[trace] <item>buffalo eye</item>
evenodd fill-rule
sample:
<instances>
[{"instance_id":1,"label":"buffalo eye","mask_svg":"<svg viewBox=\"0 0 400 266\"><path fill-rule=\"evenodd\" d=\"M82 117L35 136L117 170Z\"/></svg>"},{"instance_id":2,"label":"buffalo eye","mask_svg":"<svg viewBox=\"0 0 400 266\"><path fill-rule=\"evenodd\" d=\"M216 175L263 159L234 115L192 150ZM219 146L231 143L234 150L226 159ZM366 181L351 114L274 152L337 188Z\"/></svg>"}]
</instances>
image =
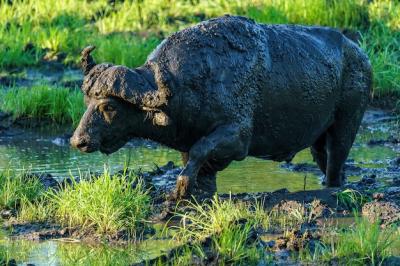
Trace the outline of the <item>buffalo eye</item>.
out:
<instances>
[{"instance_id":1,"label":"buffalo eye","mask_svg":"<svg viewBox=\"0 0 400 266\"><path fill-rule=\"evenodd\" d=\"M102 112L111 112L115 111L115 109L112 105L106 104L102 104L104 105L100 105L99 110Z\"/></svg>"},{"instance_id":2,"label":"buffalo eye","mask_svg":"<svg viewBox=\"0 0 400 266\"><path fill-rule=\"evenodd\" d=\"M103 104L99 106L99 109L101 113L102 113L105 119L108 123L112 123L111 122L116 113L115 110L114 106L113 106L109 104Z\"/></svg>"}]
</instances>

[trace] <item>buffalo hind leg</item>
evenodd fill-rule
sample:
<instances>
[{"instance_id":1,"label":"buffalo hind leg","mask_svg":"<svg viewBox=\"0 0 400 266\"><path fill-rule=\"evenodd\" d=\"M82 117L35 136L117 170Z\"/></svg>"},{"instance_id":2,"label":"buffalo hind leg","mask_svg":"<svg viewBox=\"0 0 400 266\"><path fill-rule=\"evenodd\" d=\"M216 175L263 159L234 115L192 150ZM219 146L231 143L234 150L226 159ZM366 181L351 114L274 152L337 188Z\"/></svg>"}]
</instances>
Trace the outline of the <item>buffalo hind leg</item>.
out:
<instances>
[{"instance_id":1,"label":"buffalo hind leg","mask_svg":"<svg viewBox=\"0 0 400 266\"><path fill-rule=\"evenodd\" d=\"M316 162L318 166L325 176L326 174L327 160L326 141L326 133L323 133L311 147L311 153L315 162Z\"/></svg>"},{"instance_id":2,"label":"buffalo hind leg","mask_svg":"<svg viewBox=\"0 0 400 266\"><path fill-rule=\"evenodd\" d=\"M327 154L326 181L328 187L337 187L341 186L344 178L342 176L342 169L347 158L350 150L354 141L357 131L362 120L363 110L354 110L354 112L350 114L348 113L342 112L340 117L337 118L332 126L328 129L327 134Z\"/></svg>"},{"instance_id":3,"label":"buffalo hind leg","mask_svg":"<svg viewBox=\"0 0 400 266\"><path fill-rule=\"evenodd\" d=\"M361 54L357 46L350 42L343 42L343 50L345 59L342 79L341 96L335 109L335 116L333 125L327 131L327 137L326 148L328 157L326 174L327 186L332 187L342 185L342 169L353 143L369 100L369 96L372 86L372 72L370 64L367 57Z\"/></svg>"},{"instance_id":4,"label":"buffalo hind leg","mask_svg":"<svg viewBox=\"0 0 400 266\"><path fill-rule=\"evenodd\" d=\"M186 165L178 177L177 180L176 188L172 196L173 199L182 198L188 196L189 193L193 191L197 182L197 176L202 166L210 159L218 161L223 161L227 165L233 160L242 160L247 156L250 137L242 133L250 131L246 129L243 130L240 126L234 124L228 125L220 126L214 130L211 134L202 138L192 146L189 152L189 157Z\"/></svg>"}]
</instances>

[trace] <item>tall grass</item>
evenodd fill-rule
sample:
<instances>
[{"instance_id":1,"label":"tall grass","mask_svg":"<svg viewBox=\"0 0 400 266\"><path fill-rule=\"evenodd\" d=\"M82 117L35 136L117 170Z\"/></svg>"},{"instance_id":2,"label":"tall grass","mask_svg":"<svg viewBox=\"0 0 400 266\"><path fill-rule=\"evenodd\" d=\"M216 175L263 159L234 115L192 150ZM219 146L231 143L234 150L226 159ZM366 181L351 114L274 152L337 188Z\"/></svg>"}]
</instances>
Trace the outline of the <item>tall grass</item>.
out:
<instances>
[{"instance_id":1,"label":"tall grass","mask_svg":"<svg viewBox=\"0 0 400 266\"><path fill-rule=\"evenodd\" d=\"M35 199L29 199L26 195L22 195L20 199L20 204L18 208L17 219L22 222L45 222L54 221L53 216L54 218L54 207L51 203L47 201L46 196L46 192L41 195L42 196Z\"/></svg>"},{"instance_id":2,"label":"tall grass","mask_svg":"<svg viewBox=\"0 0 400 266\"><path fill-rule=\"evenodd\" d=\"M289 2L284 0L268 0L264 1L256 1L256 4L249 7L247 15L258 21L265 23L290 23L299 24L318 25L336 27L365 27L364 23L368 23L368 5L362 0L331 1L321 0L293 0Z\"/></svg>"},{"instance_id":3,"label":"tall grass","mask_svg":"<svg viewBox=\"0 0 400 266\"><path fill-rule=\"evenodd\" d=\"M374 81L374 94L378 97L382 95L393 94L400 96L400 49L399 51L400 43L400 30L393 31L381 22L374 27L367 31L363 36L363 40L361 45L368 55L373 67Z\"/></svg>"},{"instance_id":4,"label":"tall grass","mask_svg":"<svg viewBox=\"0 0 400 266\"><path fill-rule=\"evenodd\" d=\"M363 205L371 200L368 196L364 195L358 191L351 189L345 189L345 190L337 192L336 194L338 206L339 204L349 210L353 210L357 211L361 209Z\"/></svg>"},{"instance_id":5,"label":"tall grass","mask_svg":"<svg viewBox=\"0 0 400 266\"><path fill-rule=\"evenodd\" d=\"M114 235L122 231L127 231L130 236L134 236L137 230L144 222L150 210L150 197L144 189L142 183L132 174L126 175L111 175L106 168L100 177L91 176L78 182L68 185L58 192L50 192L48 195L49 201L54 207L54 219L63 225L71 227L79 226L85 231L93 231L100 234L110 235Z\"/></svg>"},{"instance_id":6,"label":"tall grass","mask_svg":"<svg viewBox=\"0 0 400 266\"><path fill-rule=\"evenodd\" d=\"M119 64L136 67L144 63L146 59L148 54L160 43L160 39L152 37L144 39L130 34L116 34L111 36L100 38L96 38L91 42L97 46L96 53L96 59L100 62L116 62Z\"/></svg>"},{"instance_id":7,"label":"tall grass","mask_svg":"<svg viewBox=\"0 0 400 266\"><path fill-rule=\"evenodd\" d=\"M142 64L148 54L164 36L203 20L228 13L247 16L264 23L290 23L327 26L360 30L364 36L362 45L369 55L375 71L375 94L379 95L399 93L399 51L400 5L399 1L385 0L374 1L360 0L253 0L249 1L227 0L179 1L161 0L117 1L110 5L107 0L91 1L68 0L55 5L49 0L17 0L8 5L6 0L0 0L0 25L4 25L0 30L0 68L5 68L39 64L43 58L52 59L63 53L62 59L65 64L77 64L79 60L79 51L87 44L94 43L100 46L96 54L99 61L103 60L132 67Z\"/></svg>"},{"instance_id":8,"label":"tall grass","mask_svg":"<svg viewBox=\"0 0 400 266\"><path fill-rule=\"evenodd\" d=\"M183 202L187 205L184 213L180 212L175 215L181 219L181 225L175 228L177 230L174 235L174 238L184 243L190 241L193 245L188 253L193 252L202 257L204 254L200 243L209 239L211 240L211 248L218 258L221 265L234 263L254 263L259 257L259 252L257 252L256 243L249 241L251 235L251 231L256 229L258 226L265 225L265 216L261 214L261 209L246 203L240 202L235 202L231 199L227 200L220 200L216 195L210 202L200 204L196 202ZM188 259L177 258L178 262L176 264L180 265L186 263ZM186 254L188 258L190 254Z\"/></svg>"},{"instance_id":9,"label":"tall grass","mask_svg":"<svg viewBox=\"0 0 400 266\"><path fill-rule=\"evenodd\" d=\"M144 188L141 180L131 172L111 175L106 168L100 176L88 175L81 175L77 183L74 178L72 184L65 184L56 190L52 189L46 190L39 178L24 172L18 173L11 171L4 171L0 173L0 209L15 209L18 221L31 222L51 222L70 227L79 227L83 234L95 233L107 236L113 237L122 232L130 237L136 237L136 233L146 225L146 219L150 212L150 197Z\"/></svg>"},{"instance_id":10,"label":"tall grass","mask_svg":"<svg viewBox=\"0 0 400 266\"><path fill-rule=\"evenodd\" d=\"M2 90L0 93L0 110L11 113L15 119L22 118L32 118L40 120L45 119L50 119L59 123L70 123L77 124L85 109L82 93L77 90L71 90L64 88L54 87L50 87L46 85L37 85L30 88L14 88L6 90Z\"/></svg>"},{"instance_id":11,"label":"tall grass","mask_svg":"<svg viewBox=\"0 0 400 266\"><path fill-rule=\"evenodd\" d=\"M346 229L336 230L327 233L323 238L323 243L316 246L312 252L308 249L301 250L299 255L301 260L310 262L311 261L327 262L337 260L340 265L381 265L384 260L396 252L395 248L399 246L400 232L395 228L381 228L378 221L374 223L370 223L367 219L361 218L356 216L355 223L352 227Z\"/></svg>"},{"instance_id":12,"label":"tall grass","mask_svg":"<svg viewBox=\"0 0 400 266\"><path fill-rule=\"evenodd\" d=\"M378 222L372 223L372 224L366 219L356 217L356 222L355 227L344 233L339 233L334 253L338 258L344 257L361 264L370 262L373 266L379 264L389 255L389 248L393 243L395 239L395 231L391 229L382 230ZM356 254L356 258L352 257Z\"/></svg>"},{"instance_id":13,"label":"tall grass","mask_svg":"<svg viewBox=\"0 0 400 266\"><path fill-rule=\"evenodd\" d=\"M202 241L208 237L221 232L226 228L227 228L233 223L241 219L245 219L250 217L248 207L243 203L235 203L231 200L220 200L216 195L210 203L206 203L200 204L196 202L186 202L188 211L184 213L179 213L175 214L181 219L182 226L176 229L179 230L175 236L179 240L184 242L191 241L197 242Z\"/></svg>"},{"instance_id":14,"label":"tall grass","mask_svg":"<svg viewBox=\"0 0 400 266\"><path fill-rule=\"evenodd\" d=\"M10 170L7 170L0 172L0 210L5 208L10 209L18 208L22 202L33 201L41 197L46 190L37 177L33 176L28 178L26 172L16 173Z\"/></svg>"}]
</instances>

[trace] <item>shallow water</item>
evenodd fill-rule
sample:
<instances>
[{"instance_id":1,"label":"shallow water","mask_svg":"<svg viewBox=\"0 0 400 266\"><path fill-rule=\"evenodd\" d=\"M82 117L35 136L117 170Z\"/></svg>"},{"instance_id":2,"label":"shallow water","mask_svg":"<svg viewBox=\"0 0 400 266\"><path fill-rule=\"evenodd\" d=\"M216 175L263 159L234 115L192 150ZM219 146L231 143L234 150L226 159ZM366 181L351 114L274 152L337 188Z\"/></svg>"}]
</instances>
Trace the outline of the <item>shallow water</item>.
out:
<instances>
[{"instance_id":1,"label":"shallow water","mask_svg":"<svg viewBox=\"0 0 400 266\"><path fill-rule=\"evenodd\" d=\"M128 265L140 262L146 259L150 259L155 258L163 254L173 247L174 243L170 240L148 240L136 245L135 244L120 246L98 245L92 245L52 240L40 242L35 242L24 240L17 240L11 241L4 239L0 241L0 259L8 260L13 259L20 265L26 265L28 264L39 265Z\"/></svg>"},{"instance_id":2,"label":"shallow water","mask_svg":"<svg viewBox=\"0 0 400 266\"><path fill-rule=\"evenodd\" d=\"M66 129L55 129L51 130L47 128L32 132L20 132L10 136L0 134L0 170L9 168L21 170L28 169L34 172L46 172L58 177L67 176L71 174L77 175L79 171L83 172L92 171L96 172L102 171L105 165L112 170L120 170L126 165L133 169L152 170L156 164L160 166L172 161L181 166L180 152L163 147L151 142L138 140L132 141L117 152L109 156L103 155L98 152L91 154L85 154L70 148L67 142L60 137ZM320 171L306 172L290 171L280 163L248 157L244 161L234 162L226 169L218 174L217 178L218 192L228 193L272 191L285 187L291 191L303 190L306 179L305 189L315 189L321 187L322 174ZM400 144L394 144L376 145L372 146L365 144L372 139L384 140L391 136L400 140L396 119L384 112L369 110L366 115L362 126L350 154L347 164L371 169L378 176L384 178L391 160L400 156ZM308 148L297 154L292 163L312 163L312 158ZM350 176L351 181L360 177Z\"/></svg>"},{"instance_id":3,"label":"shallow water","mask_svg":"<svg viewBox=\"0 0 400 266\"><path fill-rule=\"evenodd\" d=\"M65 129L50 130L43 129L39 131L8 136L4 134L0 137L0 170L9 168L22 170L29 169L35 172L47 172L59 177L78 174L79 171L101 171L105 165L113 170L119 170L127 164L130 168L148 170L153 169L155 165L164 165L170 160L181 166L179 153L151 142L138 140L129 143L119 151L109 156L98 153L84 154L72 149L57 136L62 135ZM125 265L146 258L150 258L170 247L170 243L160 240L145 241L139 245L133 245L122 247L94 246L56 241L35 242L23 241L9 241L5 235L0 242L0 257L16 259L18 263L32 263L36 265L105 265ZM234 193L247 192L272 191L285 187L291 191L304 190L304 180L306 190L321 188L322 173L314 168L314 171L291 171L281 163L266 161L250 157L240 162L234 162L225 170L219 173L217 179L218 191L223 193L230 192ZM369 110L366 114L358 135L347 162L348 165L363 168L360 170L351 172L350 180L357 180L365 174L373 174L382 179L391 178L400 173L391 171L391 165L395 158L400 157L400 144L388 142L378 145L368 145L369 140L387 140L389 136L399 141L400 137L398 119L380 110ZM308 149L297 154L292 163L307 163L312 164L312 159Z\"/></svg>"}]
</instances>

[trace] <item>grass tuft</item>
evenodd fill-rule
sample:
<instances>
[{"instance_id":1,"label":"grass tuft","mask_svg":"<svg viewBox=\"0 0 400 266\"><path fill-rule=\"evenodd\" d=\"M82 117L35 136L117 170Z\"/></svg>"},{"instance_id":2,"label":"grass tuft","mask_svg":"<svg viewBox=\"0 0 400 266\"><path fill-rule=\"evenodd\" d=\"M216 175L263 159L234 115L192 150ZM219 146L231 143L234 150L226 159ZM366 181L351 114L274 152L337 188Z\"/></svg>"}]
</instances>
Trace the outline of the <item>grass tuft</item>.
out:
<instances>
[{"instance_id":1,"label":"grass tuft","mask_svg":"<svg viewBox=\"0 0 400 266\"><path fill-rule=\"evenodd\" d=\"M83 230L88 232L93 231L100 234L113 235L125 230L130 236L134 236L137 230L144 222L150 210L150 197L144 189L141 181L131 173L126 177L120 174L111 175L106 168L102 175L97 177L91 176L87 179L83 179L78 183L74 183L66 186L58 192L50 192L48 195L49 201L54 207L54 213L55 219L63 225L71 227L80 226Z\"/></svg>"},{"instance_id":2,"label":"grass tuft","mask_svg":"<svg viewBox=\"0 0 400 266\"><path fill-rule=\"evenodd\" d=\"M41 197L32 201L28 199L24 194L21 198L21 200L17 216L17 220L24 222L47 222L53 220L53 216L54 209L52 205L47 201L45 197Z\"/></svg>"},{"instance_id":3,"label":"grass tuft","mask_svg":"<svg viewBox=\"0 0 400 266\"><path fill-rule=\"evenodd\" d=\"M201 204L194 202L184 202L185 206L185 212L176 214L181 220L181 225L177 227L172 227L176 230L173 237L182 243L190 242L192 245L191 252L202 259L205 253L201 246L201 242L207 241L208 238L211 242L211 249L222 264L256 262L260 255L256 247L256 243L249 241L253 230L261 226L267 226L268 222L267 214L262 209L261 204L250 204L242 202L235 202L231 199L226 200L222 200L215 196L210 202ZM178 260L179 264L186 262L190 257L188 249Z\"/></svg>"},{"instance_id":4,"label":"grass tuft","mask_svg":"<svg viewBox=\"0 0 400 266\"><path fill-rule=\"evenodd\" d=\"M221 200L216 196L214 196L210 203L206 203L200 204L196 202L185 201L181 203L187 204L187 211L183 213L176 213L176 216L181 219L181 226L177 227L178 231L175 236L175 238L183 242L191 241L194 242L202 241L211 236L219 233L236 221L243 219L250 218L248 209L245 203L235 203L231 200Z\"/></svg>"},{"instance_id":5,"label":"grass tuft","mask_svg":"<svg viewBox=\"0 0 400 266\"><path fill-rule=\"evenodd\" d=\"M356 216L354 225L346 229L338 229L326 232L323 238L323 242L315 246L312 251L308 248L300 251L299 257L302 261L307 262L317 261L322 262L327 262L338 261L340 265L382 265L383 261L396 252L396 244L398 248L400 232L395 227L381 228L379 222L371 223L366 219Z\"/></svg>"},{"instance_id":6,"label":"grass tuft","mask_svg":"<svg viewBox=\"0 0 400 266\"><path fill-rule=\"evenodd\" d=\"M23 202L30 202L40 198L45 191L44 187L38 178L34 176L27 177L27 173L22 172L17 174L10 170L6 170L0 173L0 209L15 209L19 207Z\"/></svg>"},{"instance_id":7,"label":"grass tuft","mask_svg":"<svg viewBox=\"0 0 400 266\"><path fill-rule=\"evenodd\" d=\"M349 210L360 210L364 204L372 200L358 191L351 189L345 189L345 190L337 192L336 194L337 200L338 205L341 205Z\"/></svg>"}]
</instances>

